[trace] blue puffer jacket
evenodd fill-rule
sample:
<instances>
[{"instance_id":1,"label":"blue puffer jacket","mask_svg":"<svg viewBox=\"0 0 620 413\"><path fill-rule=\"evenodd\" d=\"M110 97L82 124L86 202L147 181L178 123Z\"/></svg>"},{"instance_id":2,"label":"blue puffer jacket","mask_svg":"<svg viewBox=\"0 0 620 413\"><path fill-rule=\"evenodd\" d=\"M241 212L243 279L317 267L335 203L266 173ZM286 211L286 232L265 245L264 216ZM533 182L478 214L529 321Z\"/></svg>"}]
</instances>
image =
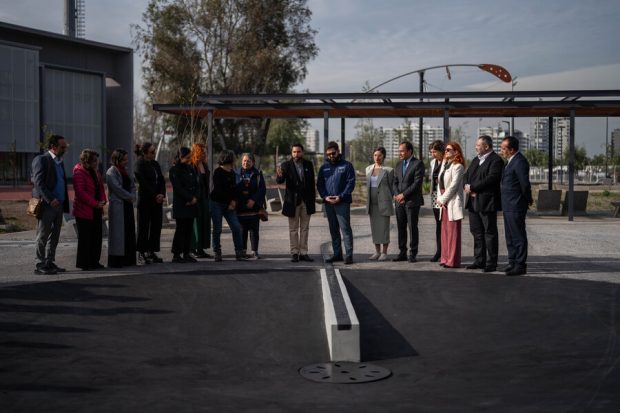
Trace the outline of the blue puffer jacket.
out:
<instances>
[{"instance_id":1,"label":"blue puffer jacket","mask_svg":"<svg viewBox=\"0 0 620 413\"><path fill-rule=\"evenodd\" d=\"M352 193L355 187L355 172L352 164L344 159L340 158L334 163L327 161L323 164L319 170L317 180L317 189L320 195L323 199L327 196L340 196L341 202L352 203Z\"/></svg>"}]
</instances>

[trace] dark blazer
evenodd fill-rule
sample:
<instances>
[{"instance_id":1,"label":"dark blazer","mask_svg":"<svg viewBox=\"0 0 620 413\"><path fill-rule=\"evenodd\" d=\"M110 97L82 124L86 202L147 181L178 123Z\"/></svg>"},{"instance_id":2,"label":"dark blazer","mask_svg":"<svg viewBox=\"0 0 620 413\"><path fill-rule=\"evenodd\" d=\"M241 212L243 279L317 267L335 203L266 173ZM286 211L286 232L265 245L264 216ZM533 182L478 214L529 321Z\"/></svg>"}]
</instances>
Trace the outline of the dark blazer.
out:
<instances>
[{"instance_id":1,"label":"dark blazer","mask_svg":"<svg viewBox=\"0 0 620 413\"><path fill-rule=\"evenodd\" d=\"M32 163L32 184L33 182L32 196L36 198L42 198L46 203L50 204L55 198L53 194L53 191L56 185L58 177L57 176L53 158L49 151L48 151L35 157ZM65 185L65 198L63 204L63 211L68 213L70 209L66 176L66 172L63 177Z\"/></svg>"},{"instance_id":2,"label":"dark blazer","mask_svg":"<svg viewBox=\"0 0 620 413\"><path fill-rule=\"evenodd\" d=\"M502 175L501 184L502 210L506 212L526 212L529 206L532 202L531 186L529 178L529 163L525 157L518 151L506 166Z\"/></svg>"},{"instance_id":3,"label":"dark blazer","mask_svg":"<svg viewBox=\"0 0 620 413\"><path fill-rule=\"evenodd\" d=\"M166 196L166 190L164 178L159 163L156 161L147 161L140 157L136 163L134 173L136 181L138 185L138 204L140 205L146 202L147 204L155 203L155 197L159 194Z\"/></svg>"},{"instance_id":4,"label":"dark blazer","mask_svg":"<svg viewBox=\"0 0 620 413\"><path fill-rule=\"evenodd\" d=\"M404 175L402 169L404 161L399 161L394 168L393 193L396 195L403 193L405 197L405 207L411 207L420 206L424 204L422 192L422 187L425 171L424 165L422 161L414 157L412 157Z\"/></svg>"},{"instance_id":5,"label":"dark blazer","mask_svg":"<svg viewBox=\"0 0 620 413\"><path fill-rule=\"evenodd\" d=\"M170 169L169 174L173 189L173 218L193 218L197 215L198 209L198 204L191 205L187 205L195 196L198 200L199 195L198 178L192 166L179 162Z\"/></svg>"},{"instance_id":6,"label":"dark blazer","mask_svg":"<svg viewBox=\"0 0 620 413\"><path fill-rule=\"evenodd\" d=\"M466 208L472 212L494 212L501 210L502 204L501 200L500 185L504 163L500 156L496 152L491 152L485 160L483 164L479 166L479 158L476 156L469 166L464 176L463 184L470 184L470 190L476 194L475 198L469 195L466 204Z\"/></svg>"},{"instance_id":7,"label":"dark blazer","mask_svg":"<svg viewBox=\"0 0 620 413\"><path fill-rule=\"evenodd\" d=\"M304 177L302 182L292 159L282 164L282 177L277 177L276 180L278 184L286 183L286 188L284 198L284 202L282 210L283 215L290 217L294 217L296 207L303 202L305 203L306 211L309 215L315 213L315 200L316 196L314 167L312 162L307 160L302 160Z\"/></svg>"}]
</instances>

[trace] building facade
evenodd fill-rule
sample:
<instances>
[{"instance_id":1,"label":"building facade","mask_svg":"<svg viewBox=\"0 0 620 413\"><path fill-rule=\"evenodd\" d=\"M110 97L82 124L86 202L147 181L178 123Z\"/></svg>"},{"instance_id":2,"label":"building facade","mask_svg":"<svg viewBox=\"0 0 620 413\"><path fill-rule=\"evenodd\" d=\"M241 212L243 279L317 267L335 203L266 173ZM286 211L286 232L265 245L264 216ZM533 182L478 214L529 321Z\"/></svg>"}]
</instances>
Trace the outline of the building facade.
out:
<instances>
[{"instance_id":1,"label":"building facade","mask_svg":"<svg viewBox=\"0 0 620 413\"><path fill-rule=\"evenodd\" d=\"M70 176L74 164L78 162L82 148L91 148L100 152L103 165L107 165L107 159L112 150L118 147L131 152L133 139L133 50L0 22L0 181L5 180L9 174L14 181L29 181L32 158L45 149L45 138L51 134L59 134L66 137L70 147L65 156L66 173ZM8 158L13 170L7 173L5 166Z\"/></svg>"}]
</instances>

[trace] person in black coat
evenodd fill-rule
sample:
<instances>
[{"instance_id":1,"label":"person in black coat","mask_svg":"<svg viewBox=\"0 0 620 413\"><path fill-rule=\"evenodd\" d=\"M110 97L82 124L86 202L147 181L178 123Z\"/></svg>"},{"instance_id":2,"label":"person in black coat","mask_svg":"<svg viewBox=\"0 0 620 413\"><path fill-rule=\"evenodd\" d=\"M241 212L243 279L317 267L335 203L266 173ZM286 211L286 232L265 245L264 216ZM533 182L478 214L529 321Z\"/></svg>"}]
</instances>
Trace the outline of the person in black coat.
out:
<instances>
[{"instance_id":1,"label":"person in black coat","mask_svg":"<svg viewBox=\"0 0 620 413\"><path fill-rule=\"evenodd\" d=\"M466 204L466 208L469 213L469 220L470 230L474 239L474 262L465 268L470 269L481 269L485 272L491 272L496 270L498 258L498 242L497 211L501 209L500 182L504 165L500 156L493 151L491 137L483 135L476 140L476 151L478 155L469 166L464 177L464 192L469 195Z\"/></svg>"},{"instance_id":2,"label":"person in black coat","mask_svg":"<svg viewBox=\"0 0 620 413\"><path fill-rule=\"evenodd\" d=\"M156 155L156 148L152 143L146 142L140 145L136 145L134 152L138 158L134 170L135 179L138 186L137 219L138 223L137 248L139 262L145 264L164 262L156 253L160 251L160 239L163 215L163 205L166 195L166 189L164 177L159 164L155 159Z\"/></svg>"},{"instance_id":3,"label":"person in black coat","mask_svg":"<svg viewBox=\"0 0 620 413\"><path fill-rule=\"evenodd\" d=\"M291 148L291 159L283 163L277 169L276 183L280 184L285 183L286 187L282 209L282 214L288 217L290 239L290 252L292 256L291 262L306 261L310 262L314 260L308 254L308 238L310 218L315 212L315 200L316 196L314 166L311 161L303 159L304 149L301 143L294 143Z\"/></svg>"},{"instance_id":4,"label":"person in black coat","mask_svg":"<svg viewBox=\"0 0 620 413\"><path fill-rule=\"evenodd\" d=\"M396 165L394 169L393 191L396 204L395 210L398 232L399 255L392 261L403 261L416 262L419 241L418 220L420 208L424 203L422 193L422 187L425 170L423 162L413 156L413 145L409 142L405 141L400 144L399 149L399 154L400 160ZM407 257L407 233L408 229L410 234L409 257Z\"/></svg>"},{"instance_id":5,"label":"person in black coat","mask_svg":"<svg viewBox=\"0 0 620 413\"><path fill-rule=\"evenodd\" d=\"M181 263L198 261L190 255L193 222L198 212L198 178L193 167L191 165L191 152L189 148L185 147L181 147L178 152L176 157L174 166L170 169L169 174L173 189L173 217L176 222L176 230L173 238L172 249L173 257L172 262Z\"/></svg>"},{"instance_id":6,"label":"person in black coat","mask_svg":"<svg viewBox=\"0 0 620 413\"><path fill-rule=\"evenodd\" d=\"M508 162L504 169L501 181L501 187L502 207L506 242L508 253L508 265L502 270L509 276L524 275L527 271L528 244L525 219L528 208L533 202L529 177L529 162L519 151L519 140L514 137L505 137L501 144L501 152Z\"/></svg>"}]
</instances>

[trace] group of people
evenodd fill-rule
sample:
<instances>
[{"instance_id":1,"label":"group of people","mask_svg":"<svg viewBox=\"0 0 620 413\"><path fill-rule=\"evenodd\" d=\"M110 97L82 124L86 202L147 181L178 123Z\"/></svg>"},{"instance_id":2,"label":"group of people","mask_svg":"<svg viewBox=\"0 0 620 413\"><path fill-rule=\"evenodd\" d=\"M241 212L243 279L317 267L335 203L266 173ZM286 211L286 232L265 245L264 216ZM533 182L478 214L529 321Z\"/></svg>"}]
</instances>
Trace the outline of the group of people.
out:
<instances>
[{"instance_id":1,"label":"group of people","mask_svg":"<svg viewBox=\"0 0 620 413\"><path fill-rule=\"evenodd\" d=\"M76 267L83 270L97 270L105 267L101 262L104 208L108 202L108 267L117 268L141 264L162 263L163 259L158 256L163 219L163 207L167 195L165 179L156 157L156 148L151 142L147 142L135 147L137 159L133 174L128 171L129 153L122 149L115 149L110 156L110 165L105 174L106 192L100 166L100 155L93 149L83 149L78 162L73 168L73 183L74 195L72 211L77 232ZM172 187L172 214L176 222L172 246L173 263L197 262L196 258L215 258L216 262L222 260L220 238L222 230L222 219L226 219L232 232L236 259L260 258L258 252L260 219L264 218L265 182L262 173L255 168L253 154L242 154L241 168L234 170L235 156L232 151L223 151L218 158L218 166L213 173L213 188L210 187L210 171L207 164L207 154L204 144L194 144L191 149L182 146L177 153L169 177ZM42 199L36 234L36 274L54 274L67 271L56 264L56 252L64 214L70 212L70 202L63 158L68 146L65 137L53 134L49 139L47 151L35 157L32 164L33 197ZM246 254L249 233L252 254ZM213 256L204 251L210 247L213 239ZM137 232L133 205L137 206Z\"/></svg>"},{"instance_id":2,"label":"group of people","mask_svg":"<svg viewBox=\"0 0 620 413\"><path fill-rule=\"evenodd\" d=\"M519 151L519 142L517 138L507 137L502 140L500 150L507 163L493 150L491 137L484 135L476 140L477 155L466 169L464 153L458 142L435 141L428 146L431 158L429 175L432 207L435 219L436 252L431 260L446 268L459 268L461 264L461 223L467 210L470 229L474 242L474 262L465 268L472 270L480 269L484 272L493 272L498 270L498 239L497 212L502 210L508 254L508 264L500 270L511 276L526 274L528 246L525 220L527 209L532 203L528 161ZM374 155L375 163L366 169L369 192L368 201L372 235L376 251L369 259L385 260L389 241L389 216L393 215L389 194L393 196L398 231L399 255L392 261L403 261L416 262L419 241L417 225L420 206L423 204L422 185L424 178L424 164L413 156L413 148L409 142L403 142L399 148L400 160L394 170L381 166L385 155L385 148L376 148ZM407 233L410 233L409 252L407 256Z\"/></svg>"},{"instance_id":3,"label":"group of people","mask_svg":"<svg viewBox=\"0 0 620 413\"><path fill-rule=\"evenodd\" d=\"M508 276L526 274L527 246L525 219L527 208L532 202L528 160L519 152L519 141L513 137L503 138L500 150L507 164L493 150L491 137L481 135L476 142L477 156L467 168L461 146L456 142L434 141L429 148L431 157L429 177L431 185L431 201L436 223L436 254L430 259L449 269L461 266L461 224L466 209L474 242L474 262L466 269L481 269L485 272L496 272L498 264L497 212L502 209L508 253L508 265L503 269ZM99 154L91 149L83 149L78 164L73 168L74 200L73 209L78 234L77 267L87 271L104 267L101 263L103 207L109 202L109 224L108 267L117 267L164 262L159 256L164 202L166 198L166 184L161 168L155 158L155 147L149 142L136 146L137 161L133 175L128 172L129 155L124 149L115 149L110 158L111 164L105 175L108 188L107 197L99 169ZM266 219L265 204L266 185L262 172L255 167L255 157L249 153L241 154L241 167L235 169L235 153L226 149L220 153L211 178L204 144L194 144L191 148L181 147L168 174L172 188L172 214L176 224L172 245L173 263L197 262L197 258L211 258L222 262L221 235L224 218L231 230L236 260L258 259L260 221ZM315 213L316 191L324 206L329 228L333 253L325 262L353 263L353 236L350 220L352 197L357 177L352 164L344 159L336 142L329 142L325 149L325 162L319 169L315 182L314 163L304 158L304 146L296 142L291 148L291 158L277 167L276 182L286 186L281 213L288 217L291 262L314 261L307 252L310 217ZM386 149L378 146L373 153L374 163L366 168L367 198L366 206L375 252L369 260L387 261L390 238L390 217L396 215L399 253L392 261L417 262L419 241L418 218L423 203L424 163L413 155L413 145L406 141L399 145L399 161L394 168L385 166ZM49 150L33 160L33 196L44 200L37 228L36 273L49 274L66 271L55 264L55 252L59 237L63 212L69 212L69 199L62 157L68 145L62 136L54 135L49 139ZM134 206L137 202L137 238L135 229ZM206 252L213 245L213 256Z\"/></svg>"}]
</instances>

